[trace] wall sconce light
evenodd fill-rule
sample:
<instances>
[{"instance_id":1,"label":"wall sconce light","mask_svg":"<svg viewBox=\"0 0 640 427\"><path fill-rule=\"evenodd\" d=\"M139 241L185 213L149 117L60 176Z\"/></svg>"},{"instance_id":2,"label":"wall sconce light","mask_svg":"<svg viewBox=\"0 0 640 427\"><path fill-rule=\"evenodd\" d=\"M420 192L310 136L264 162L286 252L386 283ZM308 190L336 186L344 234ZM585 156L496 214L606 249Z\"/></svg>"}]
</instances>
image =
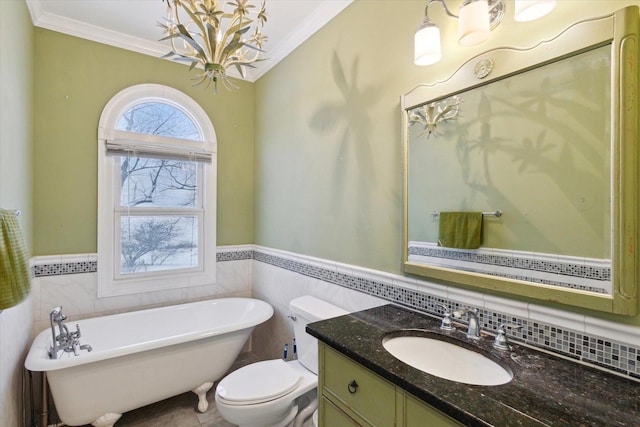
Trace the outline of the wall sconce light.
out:
<instances>
[{"instance_id":1,"label":"wall sconce light","mask_svg":"<svg viewBox=\"0 0 640 427\"><path fill-rule=\"evenodd\" d=\"M441 4L447 15L458 20L458 43L462 46L472 46L482 43L488 39L490 31L497 27L504 17L505 4L503 0L464 0L459 9L459 15L453 14L448 8L444 0L428 0L422 24L417 28L414 39L414 63L421 66L430 65L439 61L442 56L440 36L440 31L437 25L429 19L427 11L430 5L437 2ZM515 20L521 22L529 21L540 18L550 12L555 6L556 0L515 0Z\"/></svg>"}]
</instances>

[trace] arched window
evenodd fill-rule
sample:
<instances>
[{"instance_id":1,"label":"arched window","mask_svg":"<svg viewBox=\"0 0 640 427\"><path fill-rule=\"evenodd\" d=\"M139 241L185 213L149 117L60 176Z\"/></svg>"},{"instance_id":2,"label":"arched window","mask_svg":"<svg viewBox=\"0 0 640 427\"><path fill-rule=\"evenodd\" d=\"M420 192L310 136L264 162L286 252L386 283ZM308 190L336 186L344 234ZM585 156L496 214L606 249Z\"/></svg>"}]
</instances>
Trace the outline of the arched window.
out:
<instances>
[{"instance_id":1,"label":"arched window","mask_svg":"<svg viewBox=\"0 0 640 427\"><path fill-rule=\"evenodd\" d=\"M115 95L104 108L100 120L98 134L98 297L102 297L215 283L216 237L216 137L211 121L199 105L183 93L168 87L152 84L145 84L128 88Z\"/></svg>"}]
</instances>

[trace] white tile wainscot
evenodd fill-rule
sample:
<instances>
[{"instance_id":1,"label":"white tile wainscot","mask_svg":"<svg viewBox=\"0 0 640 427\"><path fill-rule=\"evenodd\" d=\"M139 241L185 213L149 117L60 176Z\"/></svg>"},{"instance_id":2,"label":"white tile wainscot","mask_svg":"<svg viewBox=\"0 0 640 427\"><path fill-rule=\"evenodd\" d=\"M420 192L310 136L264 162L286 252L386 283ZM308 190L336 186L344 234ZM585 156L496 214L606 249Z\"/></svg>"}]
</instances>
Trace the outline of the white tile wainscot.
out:
<instances>
[{"instance_id":1,"label":"white tile wainscot","mask_svg":"<svg viewBox=\"0 0 640 427\"><path fill-rule=\"evenodd\" d=\"M218 246L217 284L213 285L100 299L96 298L96 254L44 257L33 259L34 270L41 272L34 280L31 301L33 305L34 333L48 327L48 313L54 306L63 305L71 320L149 307L166 305L200 299L229 296L253 296L273 304L276 313L271 320L257 329L254 335L254 348L264 352L265 357L281 357L283 344L291 341L293 330L287 317L289 300L308 293L354 312L391 301L425 312L440 315L443 311L437 304L446 304L452 307L471 306L479 308L483 327L494 332L500 322L514 322L523 326L522 331L509 331L513 338L625 376L640 377L640 327L622 324L563 310L435 283L415 277L409 277L255 245Z\"/></svg>"},{"instance_id":2,"label":"white tile wainscot","mask_svg":"<svg viewBox=\"0 0 640 427\"><path fill-rule=\"evenodd\" d=\"M439 284L413 277L407 277L259 246L254 246L253 289L254 296L270 301L283 314L287 312L286 304L291 297L307 292L340 305L340 298L347 304L351 301L363 301L363 294L404 305L422 311L434 314L441 314L443 310L436 305L441 302L450 306L472 306L480 309L483 325L492 332L503 322L516 323L523 326L522 331L509 331L519 341L592 365L606 369L613 373L640 379L640 327L626 325L580 314L468 290ZM283 335L271 351L275 354L280 354L282 342L287 339ZM280 331L289 331L281 318L277 321ZM342 294L331 286L358 292ZM357 309L358 303L345 308L349 310Z\"/></svg>"},{"instance_id":3,"label":"white tile wainscot","mask_svg":"<svg viewBox=\"0 0 640 427\"><path fill-rule=\"evenodd\" d=\"M174 289L103 298L97 298L96 254L65 255L36 257L32 259L33 270L37 273L32 282L32 299L34 324L32 330L32 336L49 327L49 313L55 306L63 306L65 314L69 317L69 321L135 310L176 304L204 299L227 297L251 297L251 258L237 259L218 263L216 284L178 289ZM243 250L247 251L246 247L234 247L230 250L223 247L224 252Z\"/></svg>"}]
</instances>

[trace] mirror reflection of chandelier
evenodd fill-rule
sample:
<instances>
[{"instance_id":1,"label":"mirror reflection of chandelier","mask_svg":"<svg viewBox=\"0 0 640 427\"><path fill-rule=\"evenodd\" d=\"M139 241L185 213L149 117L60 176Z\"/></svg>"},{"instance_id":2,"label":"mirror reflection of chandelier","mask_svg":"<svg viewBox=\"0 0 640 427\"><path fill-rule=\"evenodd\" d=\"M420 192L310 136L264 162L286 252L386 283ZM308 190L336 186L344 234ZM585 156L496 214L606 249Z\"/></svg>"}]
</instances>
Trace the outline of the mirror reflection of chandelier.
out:
<instances>
[{"instance_id":1,"label":"mirror reflection of chandelier","mask_svg":"<svg viewBox=\"0 0 640 427\"><path fill-rule=\"evenodd\" d=\"M432 135L438 136L440 129L437 125L442 124L457 118L462 100L459 95L455 95L440 101L432 102L416 108L410 111L408 119L410 124L420 124L424 129L417 135L418 137L426 135L427 139Z\"/></svg>"},{"instance_id":2,"label":"mirror reflection of chandelier","mask_svg":"<svg viewBox=\"0 0 640 427\"><path fill-rule=\"evenodd\" d=\"M219 80L228 88L238 88L229 79L228 72L230 68L236 70L242 78L245 78L247 67L254 68L253 63L262 60L263 46L268 38L260 31L267 20L264 0L259 8L250 0L233 0L226 2L215 0L162 0L167 2L167 15L164 23L159 24L163 29L166 36L161 39L170 41L171 51L162 57L190 64L190 70L197 68L203 70L194 78L196 85L213 82L215 93Z\"/></svg>"}]
</instances>

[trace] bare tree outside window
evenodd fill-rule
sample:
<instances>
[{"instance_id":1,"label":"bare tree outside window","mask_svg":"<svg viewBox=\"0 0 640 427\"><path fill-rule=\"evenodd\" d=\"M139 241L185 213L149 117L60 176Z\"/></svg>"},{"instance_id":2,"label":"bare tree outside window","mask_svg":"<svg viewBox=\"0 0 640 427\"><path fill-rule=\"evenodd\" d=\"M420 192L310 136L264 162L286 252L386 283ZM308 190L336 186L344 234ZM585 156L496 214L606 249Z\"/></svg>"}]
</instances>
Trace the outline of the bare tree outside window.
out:
<instances>
[{"instance_id":1,"label":"bare tree outside window","mask_svg":"<svg viewBox=\"0 0 640 427\"><path fill-rule=\"evenodd\" d=\"M201 140L200 134L194 123L183 112L172 106L167 104L156 102L146 102L137 104L123 114L118 123L117 129L144 134L165 136L193 140Z\"/></svg>"},{"instance_id":2,"label":"bare tree outside window","mask_svg":"<svg viewBox=\"0 0 640 427\"><path fill-rule=\"evenodd\" d=\"M170 217L166 218L150 217L130 217L122 217L121 224L121 273L123 274L194 267L197 266L197 233L192 232L197 229L197 217Z\"/></svg>"},{"instance_id":3,"label":"bare tree outside window","mask_svg":"<svg viewBox=\"0 0 640 427\"><path fill-rule=\"evenodd\" d=\"M122 156L120 162L120 206L123 210L120 221L120 232L121 274L127 274L152 271L191 268L198 266L198 243L199 217L192 212L202 206L198 196L198 175L199 167L197 162L148 157ZM139 133L195 140L201 139L198 130L191 120L179 110L169 105L155 102L140 103L129 110L120 118L118 129ZM185 210L185 215L175 214L181 209Z\"/></svg>"}]
</instances>

